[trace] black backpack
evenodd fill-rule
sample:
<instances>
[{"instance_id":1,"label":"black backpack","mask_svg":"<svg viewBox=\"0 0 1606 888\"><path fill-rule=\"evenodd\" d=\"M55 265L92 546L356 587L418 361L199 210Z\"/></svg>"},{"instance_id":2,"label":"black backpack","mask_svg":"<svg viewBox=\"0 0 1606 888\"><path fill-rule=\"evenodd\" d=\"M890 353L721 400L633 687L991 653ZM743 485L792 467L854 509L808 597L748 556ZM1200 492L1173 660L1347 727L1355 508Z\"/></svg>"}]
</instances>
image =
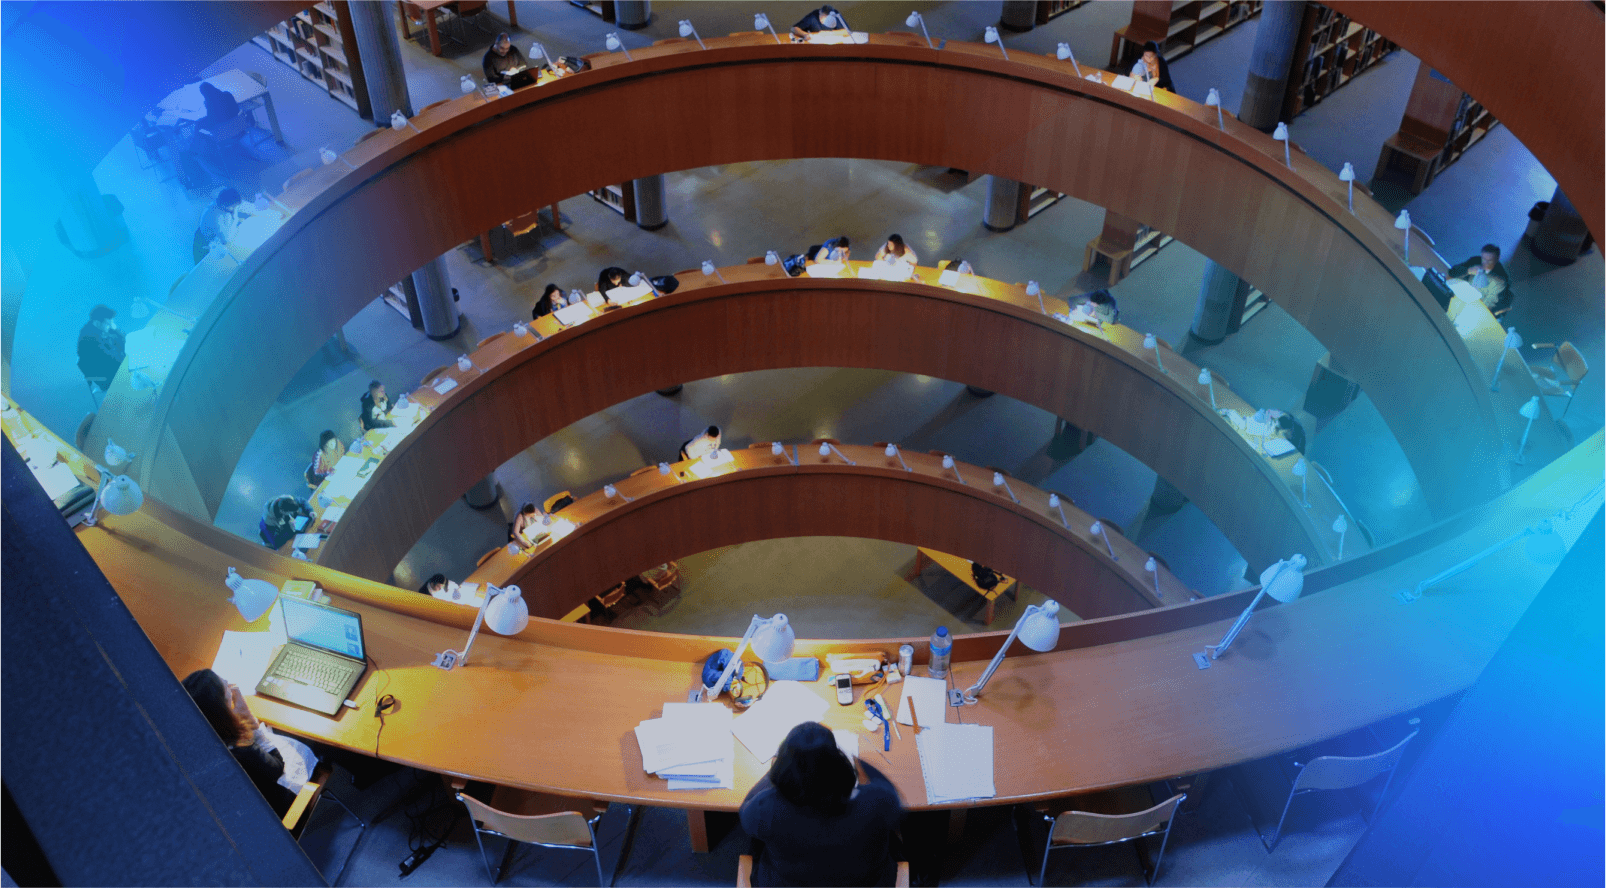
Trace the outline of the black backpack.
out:
<instances>
[{"instance_id":1,"label":"black backpack","mask_svg":"<svg viewBox=\"0 0 1606 888\"><path fill-rule=\"evenodd\" d=\"M972 567L973 579L977 586L985 590L990 590L996 587L1001 581L1000 575L992 569L973 562Z\"/></svg>"}]
</instances>

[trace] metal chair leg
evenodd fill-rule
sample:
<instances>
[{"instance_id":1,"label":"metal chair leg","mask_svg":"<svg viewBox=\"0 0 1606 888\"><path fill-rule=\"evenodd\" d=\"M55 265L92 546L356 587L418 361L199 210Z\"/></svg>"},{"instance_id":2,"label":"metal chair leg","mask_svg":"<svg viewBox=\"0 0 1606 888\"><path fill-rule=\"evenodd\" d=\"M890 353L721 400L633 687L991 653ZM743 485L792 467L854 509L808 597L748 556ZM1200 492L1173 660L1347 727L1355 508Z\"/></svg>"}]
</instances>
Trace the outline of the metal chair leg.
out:
<instances>
[{"instance_id":1,"label":"metal chair leg","mask_svg":"<svg viewBox=\"0 0 1606 888\"><path fill-rule=\"evenodd\" d=\"M485 866L488 878L493 885L497 882L497 874L492 871L483 843L482 836L477 824L471 824L474 830L476 840L482 856L482 862Z\"/></svg>"},{"instance_id":2,"label":"metal chair leg","mask_svg":"<svg viewBox=\"0 0 1606 888\"><path fill-rule=\"evenodd\" d=\"M627 823L611 879L606 883L610 886L616 885L618 876L624 865L629 853L638 821L641 807L640 805L631 805L627 819ZM599 870L599 885L600 883L600 867Z\"/></svg>"},{"instance_id":3,"label":"metal chair leg","mask_svg":"<svg viewBox=\"0 0 1606 888\"><path fill-rule=\"evenodd\" d=\"M1293 800L1295 793L1291 790L1281 815L1269 841L1264 835L1261 836L1263 844L1269 852L1273 851L1280 840L1280 834Z\"/></svg>"},{"instance_id":4,"label":"metal chair leg","mask_svg":"<svg viewBox=\"0 0 1606 888\"><path fill-rule=\"evenodd\" d=\"M340 879L348 865L369 825L344 802L326 788L322 796L336 803L360 825L358 834L334 878L329 880L330 885L337 885Z\"/></svg>"}]
</instances>

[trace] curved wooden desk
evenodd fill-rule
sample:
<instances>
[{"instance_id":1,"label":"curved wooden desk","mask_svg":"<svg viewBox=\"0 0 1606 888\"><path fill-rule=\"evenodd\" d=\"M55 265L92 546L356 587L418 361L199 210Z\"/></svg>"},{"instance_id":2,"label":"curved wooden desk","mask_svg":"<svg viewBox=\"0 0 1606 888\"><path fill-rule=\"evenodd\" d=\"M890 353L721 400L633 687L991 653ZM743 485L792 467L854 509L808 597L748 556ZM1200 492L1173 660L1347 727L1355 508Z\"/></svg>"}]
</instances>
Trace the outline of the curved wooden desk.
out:
<instances>
[{"instance_id":1,"label":"curved wooden desk","mask_svg":"<svg viewBox=\"0 0 1606 888\"><path fill-rule=\"evenodd\" d=\"M292 374L339 326L384 287L471 236L533 207L627 178L745 160L835 156L898 160L985 171L1054 188L1165 230L1259 286L1324 343L1363 387L1395 433L1435 513L1448 514L1487 498L1503 486L1499 459L1500 441L1487 387L1441 312L1399 259L1386 212L1362 199L1354 215L1344 209L1341 182L1306 157L1285 168L1280 145L1235 121L1218 130L1214 112L1171 95L1145 100L1072 75L1065 63L1021 53L1005 64L987 47L951 43L941 52L874 39L865 46L777 46L752 36L710 39L707 52L680 44L642 49L634 63L604 56L595 70L488 103L474 95L454 100L415 119L419 132L385 133L348 151L335 180L320 191L230 277L188 340L173 372L156 397L138 393L140 427L126 432L104 415L90 439L97 445L110 430L146 454L139 477L153 495L214 510L248 438ZM622 113L654 138L601 140L580 155L533 155L511 168L479 162L499 145L520 144L572 122ZM937 93L948 98L942 116L887 97ZM836 112L794 127L823 91L841 97ZM406 213L422 194L435 195L428 212Z\"/></svg>"},{"instance_id":2,"label":"curved wooden desk","mask_svg":"<svg viewBox=\"0 0 1606 888\"><path fill-rule=\"evenodd\" d=\"M1086 619L1189 602L1190 591L1161 566L1158 583L1143 569L1147 553L1112 529L1109 541L1117 556L1112 562L1102 539L1088 532L1094 518L1062 499L1065 521L1048 506L1048 493L1015 480L1007 481L1019 504L1002 488L992 486L990 470L957 462L953 470L944 470L938 456L902 453L910 472L878 447L842 445L827 459L806 442L778 458L767 448L731 451L731 461L713 468L698 460L674 464L668 476L652 471L616 482L618 495L610 499L601 491L579 500L555 515L556 539L515 555L502 548L465 580L499 585L516 584L523 588L532 614L556 620L629 576L680 557L738 543L795 536L853 536L928 546L989 565L1020 566L1019 578Z\"/></svg>"},{"instance_id":3,"label":"curved wooden desk","mask_svg":"<svg viewBox=\"0 0 1606 888\"><path fill-rule=\"evenodd\" d=\"M1038 656L1014 650L977 705L945 717L995 726L997 804L1043 799L1215 769L1331 737L1455 693L1474 681L1553 569L1523 558L1521 544L1509 547L1407 606L1391 595L1574 503L1601 478L1602 436L1598 434L1515 489L1443 527L1366 556L1370 574L1335 585L1325 578L1356 563L1311 573L1303 599L1259 612L1231 651L1206 672L1196 669L1191 654L1218 640L1251 592L1067 627L1056 651ZM518 637L480 636L469 665L446 674L426 664L437 651L461 646L474 613L466 608L286 559L148 500L143 510L77 533L177 676L210 664L223 629L244 629L221 581L229 565L276 584L294 578L317 580L345 607L360 611L375 665L354 694L360 707L329 718L257 697L252 709L276 727L359 752L441 773L560 794L673 807L733 810L763 769L738 747L735 790L674 792L642 772L632 727L693 687L701 658L733 639L660 635L534 620ZM914 744L907 734L887 756L886 769L913 808L926 805ZM954 683L973 682L1005 632L956 638ZM382 693L400 701L380 735L372 704ZM1593 504L1559 527L1569 544L1594 512ZM853 648L892 651L905 638L853 642ZM801 641L798 654L815 657L841 643ZM852 717L833 705L824 720L844 728Z\"/></svg>"},{"instance_id":4,"label":"curved wooden desk","mask_svg":"<svg viewBox=\"0 0 1606 888\"><path fill-rule=\"evenodd\" d=\"M316 556L321 564L382 581L456 497L530 445L579 419L640 394L688 380L777 367L842 366L899 371L976 384L1042 408L1107 439L1153 469L1197 504L1257 570L1298 550L1318 565L1336 558L1338 539L1330 524L1343 510L1319 480L1308 478L1309 510L1300 503L1300 481L1291 474L1296 455L1269 459L1211 408L1196 366L1166 350L1161 374L1137 332L1115 324L1100 331L1048 317L1020 287L976 279L979 296L921 284L843 279L789 278L765 265L724 268L727 285L694 273L675 294L613 311L567 330L548 317L533 326L548 338L501 336L473 355L476 370L445 372L460 383L443 398L425 387L412 396L436 409L371 475ZM1216 387L1217 404L1248 415L1254 411L1223 384ZM997 568L1030 579L1035 573L1024 563L999 561ZM1364 536L1352 532L1345 543L1348 556L1364 550ZM575 366L608 366L606 374L567 374ZM776 336L774 319L788 318L788 336Z\"/></svg>"}]
</instances>

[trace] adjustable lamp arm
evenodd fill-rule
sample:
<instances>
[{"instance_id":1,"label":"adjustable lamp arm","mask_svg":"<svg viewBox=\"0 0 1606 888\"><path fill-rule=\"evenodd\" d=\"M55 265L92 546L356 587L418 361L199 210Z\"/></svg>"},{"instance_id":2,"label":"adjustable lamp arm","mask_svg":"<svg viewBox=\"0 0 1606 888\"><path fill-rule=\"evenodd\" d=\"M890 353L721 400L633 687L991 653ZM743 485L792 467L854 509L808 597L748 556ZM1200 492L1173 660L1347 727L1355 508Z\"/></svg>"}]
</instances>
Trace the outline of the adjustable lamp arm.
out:
<instances>
[{"instance_id":1,"label":"adjustable lamp arm","mask_svg":"<svg viewBox=\"0 0 1606 888\"><path fill-rule=\"evenodd\" d=\"M735 654L724 669L716 683L712 686L703 686L700 702L709 702L716 699L723 690L741 661L741 656L745 653L752 638L763 622L762 618L755 614L751 619L750 624L736 649Z\"/></svg>"},{"instance_id":2,"label":"adjustable lamp arm","mask_svg":"<svg viewBox=\"0 0 1606 888\"><path fill-rule=\"evenodd\" d=\"M976 694L981 693L1003 660L1009 648L1014 642L1020 631L1021 624L1032 614L1041 609L1036 605L1030 605L1021 619L1017 621L1010 634L993 658L984 672L977 682L963 692L962 697L965 704L976 704Z\"/></svg>"}]
</instances>

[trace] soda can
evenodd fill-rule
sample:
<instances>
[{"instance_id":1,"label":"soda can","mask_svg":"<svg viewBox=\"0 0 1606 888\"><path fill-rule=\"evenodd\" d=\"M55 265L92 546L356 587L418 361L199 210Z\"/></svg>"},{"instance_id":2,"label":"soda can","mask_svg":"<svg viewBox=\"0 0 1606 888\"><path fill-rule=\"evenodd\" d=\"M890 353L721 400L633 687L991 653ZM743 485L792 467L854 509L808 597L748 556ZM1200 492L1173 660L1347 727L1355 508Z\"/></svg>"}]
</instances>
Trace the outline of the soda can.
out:
<instances>
[{"instance_id":1,"label":"soda can","mask_svg":"<svg viewBox=\"0 0 1606 888\"><path fill-rule=\"evenodd\" d=\"M914 649L912 645L908 644L902 644L899 649L899 655L898 664L900 672L905 675L911 674L912 664Z\"/></svg>"}]
</instances>

